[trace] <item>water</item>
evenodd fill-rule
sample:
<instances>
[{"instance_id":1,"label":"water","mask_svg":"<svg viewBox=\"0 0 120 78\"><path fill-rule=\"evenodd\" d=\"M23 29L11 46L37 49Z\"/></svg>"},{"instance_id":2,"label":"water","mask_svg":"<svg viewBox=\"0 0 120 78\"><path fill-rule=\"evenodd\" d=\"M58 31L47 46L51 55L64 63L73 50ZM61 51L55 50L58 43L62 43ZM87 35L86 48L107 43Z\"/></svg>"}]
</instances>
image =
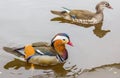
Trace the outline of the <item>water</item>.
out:
<instances>
[{"instance_id":1,"label":"water","mask_svg":"<svg viewBox=\"0 0 120 78\"><path fill-rule=\"evenodd\" d=\"M50 13L50 10L62 10L61 6L62 7L67 7L73 9L87 9L92 11L96 11L94 9L96 4L102 0L93 0L95 1L89 0L80 1L68 0L63 0L65 1L57 0L51 0L53 1L45 0L11 0L7 1L5 0L1 0L0 3L0 22L1 20L0 27L1 27L0 32L0 52L1 50L0 57L0 77L3 78L11 78L15 77L20 78L40 78L45 77L43 78L50 77L48 78L59 77L63 77L67 76L74 77L78 76L82 78L95 78L99 76L113 78L118 78L120 77L119 73L119 69L114 67L104 66L106 68L104 69L100 68L96 70L100 72L93 71L91 72L86 71L83 73L79 75L79 71L84 71L84 69L89 69L100 66L109 64L118 63L119 63L120 55L120 47L119 49L120 44L119 39L120 41L119 30L120 26L119 20L120 16L119 1L114 2L116 1L111 0L109 1L111 5L114 9L112 10L105 9L104 12L104 20L103 24L101 28L93 26L87 26L89 27L75 25L65 21L65 23L59 23L60 20L57 19L58 21L53 20L56 16ZM50 42L50 41L55 34L59 33L60 32L64 32L70 35L71 40L74 45L74 47L66 46L69 52L69 58L68 62L64 65L60 65L56 66L48 67L35 66L35 69L33 70L30 65L26 65L26 63L14 58L18 58L16 56L6 53L2 48L2 47L7 46L11 47L28 44L33 42L44 41ZM107 71L111 69L112 68L111 72Z\"/></svg>"}]
</instances>

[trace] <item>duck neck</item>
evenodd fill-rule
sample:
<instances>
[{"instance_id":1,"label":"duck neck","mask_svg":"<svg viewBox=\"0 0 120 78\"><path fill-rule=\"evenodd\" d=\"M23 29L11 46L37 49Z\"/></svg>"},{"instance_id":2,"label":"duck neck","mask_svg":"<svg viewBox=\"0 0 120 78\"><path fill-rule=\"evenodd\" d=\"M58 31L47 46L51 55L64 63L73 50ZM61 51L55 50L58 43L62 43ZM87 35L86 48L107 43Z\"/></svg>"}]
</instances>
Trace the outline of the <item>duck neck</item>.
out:
<instances>
[{"instance_id":1,"label":"duck neck","mask_svg":"<svg viewBox=\"0 0 120 78\"><path fill-rule=\"evenodd\" d=\"M98 5L96 7L96 14L103 14L103 12L104 8L102 6Z\"/></svg>"},{"instance_id":2,"label":"duck neck","mask_svg":"<svg viewBox=\"0 0 120 78\"><path fill-rule=\"evenodd\" d=\"M52 43L52 47L56 50L57 54L59 54L65 61L68 57L68 53L65 47L65 44L60 42L61 41L55 41Z\"/></svg>"}]
</instances>

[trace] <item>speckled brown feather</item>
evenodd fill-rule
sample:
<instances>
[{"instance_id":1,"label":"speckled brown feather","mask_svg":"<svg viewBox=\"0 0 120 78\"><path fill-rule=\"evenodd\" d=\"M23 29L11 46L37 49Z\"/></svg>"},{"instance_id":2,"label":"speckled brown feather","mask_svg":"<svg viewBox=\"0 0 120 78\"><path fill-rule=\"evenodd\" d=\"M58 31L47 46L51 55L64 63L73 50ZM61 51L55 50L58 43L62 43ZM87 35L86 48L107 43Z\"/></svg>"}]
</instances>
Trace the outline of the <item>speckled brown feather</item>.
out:
<instances>
[{"instance_id":1,"label":"speckled brown feather","mask_svg":"<svg viewBox=\"0 0 120 78\"><path fill-rule=\"evenodd\" d=\"M96 14L93 12L91 12L87 10L71 10L69 14L72 15L76 15L74 16L78 19L89 19L94 18L92 17Z\"/></svg>"}]
</instances>

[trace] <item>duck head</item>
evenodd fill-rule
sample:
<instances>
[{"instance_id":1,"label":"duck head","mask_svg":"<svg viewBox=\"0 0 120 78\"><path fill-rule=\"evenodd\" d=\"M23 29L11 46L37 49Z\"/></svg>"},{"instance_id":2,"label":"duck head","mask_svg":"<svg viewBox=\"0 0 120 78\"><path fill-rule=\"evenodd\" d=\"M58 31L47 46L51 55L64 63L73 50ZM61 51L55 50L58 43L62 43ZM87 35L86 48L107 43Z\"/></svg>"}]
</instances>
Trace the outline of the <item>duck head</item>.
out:
<instances>
[{"instance_id":1,"label":"duck head","mask_svg":"<svg viewBox=\"0 0 120 78\"><path fill-rule=\"evenodd\" d=\"M59 33L55 35L51 41L51 45L54 46L53 42L54 43L55 42L59 42L65 45L66 44L71 45L69 46L73 46L72 42L70 41L70 37L65 33Z\"/></svg>"},{"instance_id":2,"label":"duck head","mask_svg":"<svg viewBox=\"0 0 120 78\"><path fill-rule=\"evenodd\" d=\"M65 33L57 33L59 34L55 35L51 41L51 45L56 51L59 56L64 60L66 60L68 57L68 53L65 47L65 44L67 44L71 46L73 46L72 42L70 40L69 36Z\"/></svg>"},{"instance_id":3,"label":"duck head","mask_svg":"<svg viewBox=\"0 0 120 78\"><path fill-rule=\"evenodd\" d=\"M96 8L97 12L103 11L106 6L108 9L113 9L107 1L103 1L99 3L96 5Z\"/></svg>"}]
</instances>

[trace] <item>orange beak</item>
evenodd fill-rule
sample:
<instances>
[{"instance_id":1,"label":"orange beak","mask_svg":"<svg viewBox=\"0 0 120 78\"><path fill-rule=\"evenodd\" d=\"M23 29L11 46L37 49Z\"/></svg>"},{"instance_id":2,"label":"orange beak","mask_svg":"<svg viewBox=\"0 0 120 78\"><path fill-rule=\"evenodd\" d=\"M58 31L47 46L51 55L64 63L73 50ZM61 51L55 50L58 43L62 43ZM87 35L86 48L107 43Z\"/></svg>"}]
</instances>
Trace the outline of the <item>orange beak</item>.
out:
<instances>
[{"instance_id":1,"label":"orange beak","mask_svg":"<svg viewBox=\"0 0 120 78\"><path fill-rule=\"evenodd\" d=\"M69 41L67 44L71 46L73 46L72 42Z\"/></svg>"}]
</instances>

